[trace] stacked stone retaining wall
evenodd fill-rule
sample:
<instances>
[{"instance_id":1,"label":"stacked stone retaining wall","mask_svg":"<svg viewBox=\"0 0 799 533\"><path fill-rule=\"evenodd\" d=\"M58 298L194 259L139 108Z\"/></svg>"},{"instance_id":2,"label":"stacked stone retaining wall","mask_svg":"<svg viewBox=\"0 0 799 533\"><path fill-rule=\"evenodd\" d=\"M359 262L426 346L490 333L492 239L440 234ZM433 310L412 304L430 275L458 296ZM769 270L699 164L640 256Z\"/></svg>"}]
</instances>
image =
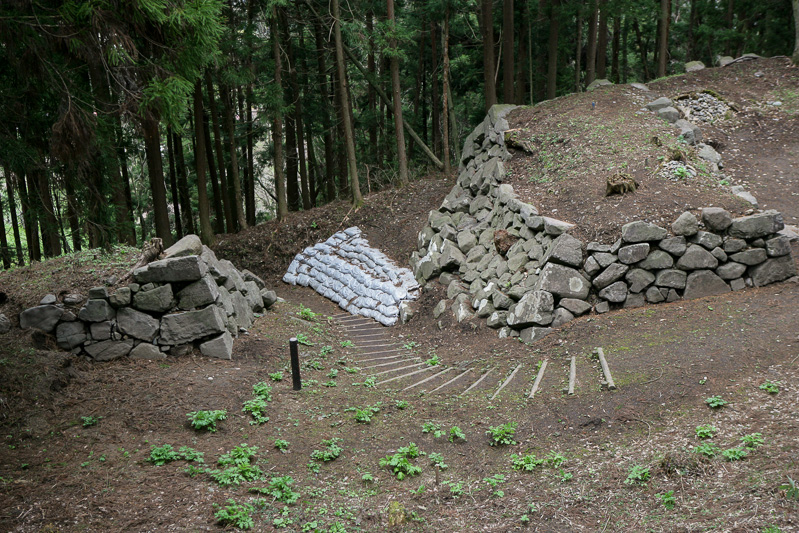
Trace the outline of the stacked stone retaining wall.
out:
<instances>
[{"instance_id":1,"label":"stacked stone retaining wall","mask_svg":"<svg viewBox=\"0 0 799 533\"><path fill-rule=\"evenodd\" d=\"M584 243L567 232L575 225L539 214L537 208L520 200L505 179L504 162L510 158L503 139L509 123L504 118L515 106L494 106L480 125L465 140L457 182L438 210L430 212L427 224L418 235L418 251L411 256L411 267L421 283L436 279L447 287L447 297L434 308L435 319L449 311L458 322L476 317L486 319L489 327L499 329L500 336L520 336L526 343L538 339L575 317L594 311L602 314L610 309L702 297L780 281L797 275L788 237L779 233L785 227L780 212L766 211L737 219L721 208L703 208L699 218L685 211L668 229L641 220L624 225L619 239L614 244Z\"/></svg>"},{"instance_id":2,"label":"stacked stone retaining wall","mask_svg":"<svg viewBox=\"0 0 799 533\"><path fill-rule=\"evenodd\" d=\"M163 359L168 354L182 356L197 346L204 355L226 359L232 359L233 338L253 323L254 315L271 306L277 299L274 292L266 289L264 282L257 276L246 270L240 272L228 260L221 260L193 234L184 238L165 252L165 259L155 261L132 272L133 283L118 288L110 295L106 287L95 287L89 291L88 299L76 294L66 295L60 302L55 295L46 295L39 305L21 312L19 322L21 328L38 330L53 335L59 347L77 354L84 354L96 361L106 361L126 357L137 359Z\"/></svg>"}]
</instances>

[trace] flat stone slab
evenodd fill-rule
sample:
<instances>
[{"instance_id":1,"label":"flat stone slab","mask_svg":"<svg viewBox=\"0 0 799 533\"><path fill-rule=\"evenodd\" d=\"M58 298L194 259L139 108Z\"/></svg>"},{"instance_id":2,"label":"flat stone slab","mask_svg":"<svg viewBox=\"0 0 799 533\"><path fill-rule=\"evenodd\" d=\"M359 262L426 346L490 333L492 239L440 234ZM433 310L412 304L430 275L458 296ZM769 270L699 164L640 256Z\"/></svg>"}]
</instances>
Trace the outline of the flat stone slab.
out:
<instances>
[{"instance_id":1,"label":"flat stone slab","mask_svg":"<svg viewBox=\"0 0 799 533\"><path fill-rule=\"evenodd\" d=\"M163 316L161 323L160 344L173 345L185 344L195 340L225 332L225 322L223 314L217 306L210 306L201 310Z\"/></svg>"}]
</instances>

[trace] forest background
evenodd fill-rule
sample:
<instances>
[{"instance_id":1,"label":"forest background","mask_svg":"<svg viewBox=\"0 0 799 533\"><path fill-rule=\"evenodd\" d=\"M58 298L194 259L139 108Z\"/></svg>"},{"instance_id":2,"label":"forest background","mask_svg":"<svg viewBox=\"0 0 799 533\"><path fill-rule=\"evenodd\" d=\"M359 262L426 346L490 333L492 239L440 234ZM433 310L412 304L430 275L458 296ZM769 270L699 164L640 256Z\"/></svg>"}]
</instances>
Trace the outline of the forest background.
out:
<instances>
[{"instance_id":1,"label":"forest background","mask_svg":"<svg viewBox=\"0 0 799 533\"><path fill-rule=\"evenodd\" d=\"M788 55L799 65L799 0L347 0L82 0L56 1L4 0L0 6L0 254L4 269L86 248L134 245L157 235L167 245L185 234L196 233L209 245L221 234L238 232L272 218L343 198L360 206L363 194L434 172L450 175L464 137L494 103L533 104L584 89L597 78L619 83L643 82L685 72L685 63L696 60L715 66L721 57L754 53L765 56Z\"/></svg>"}]
</instances>

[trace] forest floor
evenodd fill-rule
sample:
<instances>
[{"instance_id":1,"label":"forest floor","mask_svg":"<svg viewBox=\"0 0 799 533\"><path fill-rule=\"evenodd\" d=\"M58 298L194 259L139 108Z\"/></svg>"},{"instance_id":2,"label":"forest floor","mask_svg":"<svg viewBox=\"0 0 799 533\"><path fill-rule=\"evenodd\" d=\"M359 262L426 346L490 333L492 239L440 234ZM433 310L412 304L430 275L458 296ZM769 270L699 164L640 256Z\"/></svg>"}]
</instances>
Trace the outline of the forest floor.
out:
<instances>
[{"instance_id":1,"label":"forest floor","mask_svg":"<svg viewBox=\"0 0 799 533\"><path fill-rule=\"evenodd\" d=\"M532 346L501 338L478 321L438 326L429 312L445 291L434 282L423 293L418 314L409 324L383 329L385 338L442 367L475 368L472 378L494 369L479 386L463 396L465 381L430 395L386 385L374 387L354 362L359 350L352 333L330 318L341 310L309 289L283 285L279 279L295 253L343 228L359 224L371 244L403 264L416 246L416 234L452 186L453 180L437 176L371 195L357 212L342 202L292 215L283 225L271 222L222 239L216 253L258 274L283 298L236 341L233 361L210 360L197 355L151 362L121 360L97 365L54 350L32 348L30 334L13 328L0 347L0 530L25 532L218 531L223 527L213 515L232 501L247 506L256 531L603 531L799 531L799 490L789 483L799 479L799 283L789 282L714 297L581 317ZM782 210L787 224L799 221L798 71L773 58L651 83L653 97L684 92L687 87L710 88L738 103L742 111L717 133L729 181L746 184L764 207ZM526 194L543 211L595 230L592 235L610 240L615 228L638 212L669 224L680 212L709 204L736 206L722 187L679 184L685 191L648 181L639 156L623 151L585 149L584 166L601 157L603 164L641 168L639 193L604 198L604 174L531 185ZM127 270L137 254L128 248L108 255L89 252L0 273L0 289L10 297L0 310L12 318L48 293L81 292ZM531 134L546 135L548 116L563 111L563 122L582 120L586 101L596 101L598 110L632 89L620 86L563 98L534 108L542 128L530 123ZM219 484L205 468L222 471L221 455L257 446L254 458L265 479L234 485ZM409 461L421 471L400 481L379 460L412 444L427 454ZM180 459L157 467L149 460L152 448L168 444L203 452L205 465ZM258 425L242 409L259 381L272 386L266 422ZM288 337L302 335L303 391L292 391L288 361ZM187 412L226 409L215 433L194 430L187 423ZM620 128L655 127L637 102L621 124L608 123L607 139L624 135ZM618 389L604 391L593 347L603 347ZM514 444L493 445L487 430L515 422ZM563 394L572 355L578 364L575 395ZM540 360L549 362L536 397L527 399ZM714 425L715 437L698 439L697 426ZM496 388L518 367L514 380L492 400ZM531 456L524 471L515 469L513 456ZM729 403L714 409L704 401L714 396ZM756 104L778 99L784 104L776 110ZM447 439L455 426L466 438ZM519 152L508 164L511 169L525 156ZM251 493L251 488L268 488L268 494ZM570 144L589 143L575 134Z\"/></svg>"}]
</instances>

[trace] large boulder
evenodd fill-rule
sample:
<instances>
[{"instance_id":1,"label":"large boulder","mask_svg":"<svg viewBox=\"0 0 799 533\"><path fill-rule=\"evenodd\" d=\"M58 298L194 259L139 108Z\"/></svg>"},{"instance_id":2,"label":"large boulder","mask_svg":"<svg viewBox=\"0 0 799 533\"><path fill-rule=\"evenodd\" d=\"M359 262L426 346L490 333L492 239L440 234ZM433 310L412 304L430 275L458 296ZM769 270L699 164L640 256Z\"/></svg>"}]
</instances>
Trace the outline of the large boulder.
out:
<instances>
[{"instance_id":1,"label":"large boulder","mask_svg":"<svg viewBox=\"0 0 799 533\"><path fill-rule=\"evenodd\" d=\"M718 260L713 255L700 245L695 244L691 244L686 251L684 255L680 257L675 266L681 270L715 269L718 265Z\"/></svg>"},{"instance_id":2,"label":"large boulder","mask_svg":"<svg viewBox=\"0 0 799 533\"><path fill-rule=\"evenodd\" d=\"M618 263L614 263L609 266L593 280L594 287L600 290L615 282L623 277L629 269L629 266Z\"/></svg>"},{"instance_id":3,"label":"large boulder","mask_svg":"<svg viewBox=\"0 0 799 533\"><path fill-rule=\"evenodd\" d=\"M666 97L661 97L645 105L649 111L657 111L664 108L669 107L673 105L672 101Z\"/></svg>"},{"instance_id":4,"label":"large boulder","mask_svg":"<svg viewBox=\"0 0 799 533\"><path fill-rule=\"evenodd\" d=\"M552 294L546 291L536 290L526 294L512 309L508 316L507 321L508 325L516 329L520 329L535 325L544 326L549 325L552 321L554 317L554 299Z\"/></svg>"},{"instance_id":5,"label":"large boulder","mask_svg":"<svg viewBox=\"0 0 799 533\"><path fill-rule=\"evenodd\" d=\"M729 255L729 259L736 262L751 266L757 265L767 260L767 251L762 248L753 248Z\"/></svg>"},{"instance_id":6,"label":"large boulder","mask_svg":"<svg viewBox=\"0 0 799 533\"><path fill-rule=\"evenodd\" d=\"M640 243L636 244L633 244L621 247L618 251L618 256L619 262L627 265L636 263L646 258L650 249L650 245L647 243Z\"/></svg>"},{"instance_id":7,"label":"large boulder","mask_svg":"<svg viewBox=\"0 0 799 533\"><path fill-rule=\"evenodd\" d=\"M709 270L699 270L690 273L687 277L685 289L683 296L686 299L690 299L723 294L731 290L728 284L718 276Z\"/></svg>"},{"instance_id":8,"label":"large boulder","mask_svg":"<svg viewBox=\"0 0 799 533\"><path fill-rule=\"evenodd\" d=\"M662 287L676 289L683 289L686 284L687 275L685 271L673 269L667 269L658 272L656 275L655 284L658 287Z\"/></svg>"},{"instance_id":9,"label":"large boulder","mask_svg":"<svg viewBox=\"0 0 799 533\"><path fill-rule=\"evenodd\" d=\"M129 359L148 360L153 360L166 359L166 354L163 352L156 346L150 343L142 342L134 347L129 354Z\"/></svg>"},{"instance_id":10,"label":"large boulder","mask_svg":"<svg viewBox=\"0 0 799 533\"><path fill-rule=\"evenodd\" d=\"M603 289L598 293L599 297L613 303L619 303L624 302L628 294L628 288L625 282L621 281L616 282L611 284Z\"/></svg>"},{"instance_id":11,"label":"large boulder","mask_svg":"<svg viewBox=\"0 0 799 533\"><path fill-rule=\"evenodd\" d=\"M171 258L195 255L199 256L203 251L203 246L199 236L190 233L165 250L164 255L165 258Z\"/></svg>"},{"instance_id":12,"label":"large boulder","mask_svg":"<svg viewBox=\"0 0 799 533\"><path fill-rule=\"evenodd\" d=\"M160 344L175 345L188 343L206 337L219 334L225 332L225 322L223 313L217 306L210 306L200 310L168 315L164 316L161 321Z\"/></svg>"},{"instance_id":13,"label":"large boulder","mask_svg":"<svg viewBox=\"0 0 799 533\"><path fill-rule=\"evenodd\" d=\"M121 333L137 339L149 342L153 341L159 332L160 324L159 320L147 314L131 308L120 308L117 314L117 327Z\"/></svg>"},{"instance_id":14,"label":"large boulder","mask_svg":"<svg viewBox=\"0 0 799 533\"><path fill-rule=\"evenodd\" d=\"M583 277L577 270L569 267L552 263L548 263L542 270L538 280L535 285L535 289L539 291L545 291L561 298L573 298L583 300L587 299L590 289L590 282Z\"/></svg>"},{"instance_id":15,"label":"large boulder","mask_svg":"<svg viewBox=\"0 0 799 533\"><path fill-rule=\"evenodd\" d=\"M622 241L626 243L635 243L655 241L659 241L667 236L667 231L659 226L642 221L635 221L624 225L622 228Z\"/></svg>"},{"instance_id":16,"label":"large boulder","mask_svg":"<svg viewBox=\"0 0 799 533\"><path fill-rule=\"evenodd\" d=\"M685 72L688 73L696 72L702 70L706 68L704 63L700 61L690 61L685 64Z\"/></svg>"},{"instance_id":17,"label":"large boulder","mask_svg":"<svg viewBox=\"0 0 799 533\"><path fill-rule=\"evenodd\" d=\"M226 331L220 335L210 340L205 342L200 345L200 350L202 354L211 357L229 360L232 359L233 343L233 338L230 333Z\"/></svg>"},{"instance_id":18,"label":"large boulder","mask_svg":"<svg viewBox=\"0 0 799 533\"><path fill-rule=\"evenodd\" d=\"M259 313L264 310L264 303L259 291L257 284L253 281L245 281L245 290L246 288L245 298L253 311Z\"/></svg>"},{"instance_id":19,"label":"large boulder","mask_svg":"<svg viewBox=\"0 0 799 533\"><path fill-rule=\"evenodd\" d=\"M245 296L240 291L235 291L231 293L231 295L234 311L233 317L238 328L249 328L252 324L254 320L254 315L251 307Z\"/></svg>"},{"instance_id":20,"label":"large boulder","mask_svg":"<svg viewBox=\"0 0 799 533\"><path fill-rule=\"evenodd\" d=\"M56 342L59 347L66 350L70 350L83 344L87 339L86 329L84 324L78 320L73 322L61 322L56 329Z\"/></svg>"},{"instance_id":21,"label":"large boulder","mask_svg":"<svg viewBox=\"0 0 799 533\"><path fill-rule=\"evenodd\" d=\"M192 283L180 291L177 295L179 308L185 310L189 310L205 306L215 302L219 296L219 290L216 283L210 273L197 281Z\"/></svg>"},{"instance_id":22,"label":"large boulder","mask_svg":"<svg viewBox=\"0 0 799 533\"><path fill-rule=\"evenodd\" d=\"M562 234L555 239L550 245L546 253L541 262L542 264L550 262L562 264L568 266L579 268L583 262L582 242L576 238L568 234Z\"/></svg>"},{"instance_id":23,"label":"large boulder","mask_svg":"<svg viewBox=\"0 0 799 533\"><path fill-rule=\"evenodd\" d=\"M754 285L759 287L787 279L797 274L796 265L791 255L786 255L780 257L772 258L761 264L750 268L750 273Z\"/></svg>"},{"instance_id":24,"label":"large boulder","mask_svg":"<svg viewBox=\"0 0 799 533\"><path fill-rule=\"evenodd\" d=\"M784 224L782 214L774 210L769 210L761 213L739 218L733 219L728 231L729 235L733 237L747 239L754 239L767 236L778 232L784 228Z\"/></svg>"},{"instance_id":25,"label":"large boulder","mask_svg":"<svg viewBox=\"0 0 799 533\"><path fill-rule=\"evenodd\" d=\"M208 268L205 262L197 255L189 255L191 256L169 258L153 262L143 267L136 269L133 274L135 280L139 283L146 283L150 282L163 283L195 281L201 278L208 272Z\"/></svg>"},{"instance_id":26,"label":"large boulder","mask_svg":"<svg viewBox=\"0 0 799 533\"><path fill-rule=\"evenodd\" d=\"M698 219L691 213L685 210L672 225L672 230L675 235L689 237L697 233L698 229Z\"/></svg>"},{"instance_id":27,"label":"large boulder","mask_svg":"<svg viewBox=\"0 0 799 533\"><path fill-rule=\"evenodd\" d=\"M133 340L124 340L120 341L114 340L106 340L85 346L84 349L95 361L108 361L127 356L133 347Z\"/></svg>"},{"instance_id":28,"label":"large boulder","mask_svg":"<svg viewBox=\"0 0 799 533\"><path fill-rule=\"evenodd\" d=\"M114 318L115 315L115 311L111 305L105 299L89 299L84 307L79 311L78 316L79 319L86 322L100 322L109 320Z\"/></svg>"},{"instance_id":29,"label":"large boulder","mask_svg":"<svg viewBox=\"0 0 799 533\"><path fill-rule=\"evenodd\" d=\"M54 305L41 305L26 310L21 313L19 319L20 329L37 329L47 333L51 333L60 319L63 313L63 309Z\"/></svg>"},{"instance_id":30,"label":"large boulder","mask_svg":"<svg viewBox=\"0 0 799 533\"><path fill-rule=\"evenodd\" d=\"M171 285L167 284L162 286L154 288L148 291L140 291L135 294L133 300L133 307L139 310L159 313L163 313L172 309L176 304Z\"/></svg>"}]
</instances>

